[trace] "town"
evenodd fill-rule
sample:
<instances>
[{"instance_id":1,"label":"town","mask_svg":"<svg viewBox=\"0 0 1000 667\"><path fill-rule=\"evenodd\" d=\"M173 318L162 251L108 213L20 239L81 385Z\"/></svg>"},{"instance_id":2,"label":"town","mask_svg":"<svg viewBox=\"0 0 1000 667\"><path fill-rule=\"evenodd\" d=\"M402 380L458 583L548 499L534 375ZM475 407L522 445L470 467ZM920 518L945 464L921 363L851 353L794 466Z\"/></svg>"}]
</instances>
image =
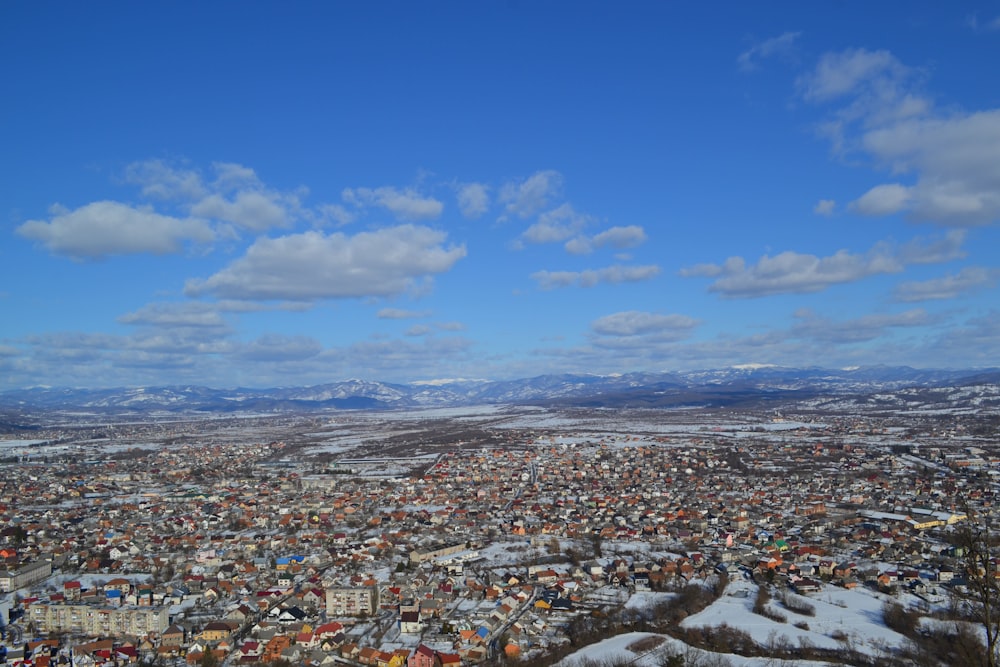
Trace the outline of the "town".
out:
<instances>
[{"instance_id":1,"label":"town","mask_svg":"<svg viewBox=\"0 0 1000 667\"><path fill-rule=\"evenodd\" d=\"M614 617L622 634L639 621L653 622L685 587L698 586L715 595L677 623L672 636L755 612L755 643L793 645L799 658L810 648L828 657L848 644L887 652L907 641L880 618L889 604L928 615L949 606L966 573L953 534L974 515L988 514L1000 461L995 439L962 416L850 416L765 412L560 410L492 407L109 423L70 423L1 440L0 619L3 661L10 665L228 664L363 665L424 667L555 660L588 643L580 628ZM875 615L866 628L815 608L863 608Z\"/></svg>"}]
</instances>

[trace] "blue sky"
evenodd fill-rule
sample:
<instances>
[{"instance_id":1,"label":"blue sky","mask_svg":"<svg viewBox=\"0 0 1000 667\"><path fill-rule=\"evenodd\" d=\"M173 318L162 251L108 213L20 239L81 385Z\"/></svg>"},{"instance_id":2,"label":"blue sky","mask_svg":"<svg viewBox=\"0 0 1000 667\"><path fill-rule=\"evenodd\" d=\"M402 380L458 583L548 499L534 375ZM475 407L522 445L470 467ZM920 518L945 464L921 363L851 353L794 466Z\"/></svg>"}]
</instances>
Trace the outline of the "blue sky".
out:
<instances>
[{"instance_id":1,"label":"blue sky","mask_svg":"<svg viewBox=\"0 0 1000 667\"><path fill-rule=\"evenodd\" d=\"M4 104L0 105L0 388L172 384L255 387L314 384L353 377L391 381L524 377L553 372L616 373L762 364L838 367L889 363L944 368L996 366L1000 355L1000 3L667 3L511 2L247 3L5 3L0 10L0 56Z\"/></svg>"}]
</instances>

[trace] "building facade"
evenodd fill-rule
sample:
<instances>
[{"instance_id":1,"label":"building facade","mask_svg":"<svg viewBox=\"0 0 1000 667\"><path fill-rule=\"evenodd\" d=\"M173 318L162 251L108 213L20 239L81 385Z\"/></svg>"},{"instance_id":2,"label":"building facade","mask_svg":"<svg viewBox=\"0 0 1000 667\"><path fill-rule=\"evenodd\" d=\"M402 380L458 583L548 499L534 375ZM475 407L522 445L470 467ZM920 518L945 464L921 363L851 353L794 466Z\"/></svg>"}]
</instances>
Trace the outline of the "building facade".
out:
<instances>
[{"instance_id":1,"label":"building facade","mask_svg":"<svg viewBox=\"0 0 1000 667\"><path fill-rule=\"evenodd\" d=\"M448 544L425 549L420 549L414 550L409 553L409 560L411 564L417 564L440 557L456 554L467 549L467 544L463 542L460 543Z\"/></svg>"},{"instance_id":2,"label":"building facade","mask_svg":"<svg viewBox=\"0 0 1000 667\"><path fill-rule=\"evenodd\" d=\"M43 632L67 632L98 636L117 637L131 636L136 637L143 637L153 633L162 633L169 628L169 607L129 607L113 608L74 604L54 604L37 602L26 606L25 621L34 623L37 630Z\"/></svg>"},{"instance_id":3,"label":"building facade","mask_svg":"<svg viewBox=\"0 0 1000 667\"><path fill-rule=\"evenodd\" d=\"M376 612L378 605L378 588L373 586L362 586L358 587L340 587L326 589L326 609L328 616L334 617L351 616L371 616Z\"/></svg>"},{"instance_id":4,"label":"building facade","mask_svg":"<svg viewBox=\"0 0 1000 667\"><path fill-rule=\"evenodd\" d=\"M51 562L47 561L39 561L27 564L20 567L15 570L0 570L0 592L10 592L29 585L35 582L40 581L50 576L52 572Z\"/></svg>"}]
</instances>

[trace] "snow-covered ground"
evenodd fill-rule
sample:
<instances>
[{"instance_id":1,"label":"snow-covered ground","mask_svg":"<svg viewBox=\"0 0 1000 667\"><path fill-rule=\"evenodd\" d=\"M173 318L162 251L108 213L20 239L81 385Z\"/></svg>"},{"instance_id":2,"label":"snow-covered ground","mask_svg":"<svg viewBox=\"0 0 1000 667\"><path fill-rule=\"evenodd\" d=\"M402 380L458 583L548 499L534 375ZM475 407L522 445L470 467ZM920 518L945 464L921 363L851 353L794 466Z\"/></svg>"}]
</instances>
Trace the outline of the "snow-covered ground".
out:
<instances>
[{"instance_id":1,"label":"snow-covered ground","mask_svg":"<svg viewBox=\"0 0 1000 667\"><path fill-rule=\"evenodd\" d=\"M604 663L610 664L614 661L626 661L638 667L659 667L664 656L681 655L685 657L685 665L728 665L732 667L786 667L810 665L816 667L827 666L827 661L807 661L799 659L791 661L761 657L745 657L732 654L719 654L690 648L681 642L666 636L647 633L636 632L616 636L582 649L568 656L556 664L560 667L583 667L587 665Z\"/></svg>"},{"instance_id":2,"label":"snow-covered ground","mask_svg":"<svg viewBox=\"0 0 1000 667\"><path fill-rule=\"evenodd\" d=\"M815 616L806 616L787 609L774 598L768 604L768 609L786 618L787 622L778 622L752 612L757 593L757 586L751 582L734 581L727 587L726 594L703 611L687 618L682 623L682 627L719 626L723 624L745 631L760 645L767 646L781 641L795 646L811 646L826 649L842 649L848 643L855 647L866 647L872 651L898 646L906 642L904 637L886 627L882 620L882 607L890 597L864 588L849 590L831 586L824 587L820 592L805 597L787 593L815 607ZM803 624L809 628L795 627L795 623Z\"/></svg>"},{"instance_id":3,"label":"snow-covered ground","mask_svg":"<svg viewBox=\"0 0 1000 667\"><path fill-rule=\"evenodd\" d=\"M630 596L626 604L624 605L626 609L637 610L650 610L676 596L676 593L670 592L661 592L646 591L642 592L637 592Z\"/></svg>"},{"instance_id":4,"label":"snow-covered ground","mask_svg":"<svg viewBox=\"0 0 1000 667\"><path fill-rule=\"evenodd\" d=\"M13 439L0 439L0 448L10 448L25 447L42 444L48 441L43 440L35 440Z\"/></svg>"},{"instance_id":5,"label":"snow-covered ground","mask_svg":"<svg viewBox=\"0 0 1000 667\"><path fill-rule=\"evenodd\" d=\"M465 406L413 409L378 413L379 417L388 421L395 420L407 420L414 419L419 420L441 418L454 418L466 420L491 419L506 412L508 408L502 405L481 405L479 406Z\"/></svg>"},{"instance_id":6,"label":"snow-covered ground","mask_svg":"<svg viewBox=\"0 0 1000 667\"><path fill-rule=\"evenodd\" d=\"M774 598L767 605L768 609L786 618L786 622L775 621L753 613L758 586L748 581L732 581L723 596L701 612L685 619L680 626L687 628L728 626L746 633L764 649L782 646L841 650L850 647L870 655L888 652L906 642L904 637L886 627L882 619L882 607L889 597L867 589L848 590L830 586L813 595L799 596L788 594L815 608L815 615L805 615L789 610ZM626 660L635 665L654 667L667 655L686 655L686 664L727 665L734 667L773 667L783 665L826 665L826 661L809 661L801 659L786 661L767 657L753 658L729 654L719 654L693 649L682 642L666 636L646 633L630 633L611 638L578 651L557 663L562 667L575 667ZM625 606L629 609L649 610L674 594L645 592L633 595Z\"/></svg>"}]
</instances>

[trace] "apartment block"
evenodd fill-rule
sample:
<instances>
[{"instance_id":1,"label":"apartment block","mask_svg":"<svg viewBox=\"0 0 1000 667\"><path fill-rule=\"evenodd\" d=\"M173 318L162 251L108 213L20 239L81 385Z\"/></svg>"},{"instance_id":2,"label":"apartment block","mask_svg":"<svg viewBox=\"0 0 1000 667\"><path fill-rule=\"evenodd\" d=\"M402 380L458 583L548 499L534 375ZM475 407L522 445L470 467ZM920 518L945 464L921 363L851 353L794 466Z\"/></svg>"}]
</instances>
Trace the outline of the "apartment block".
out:
<instances>
[{"instance_id":1,"label":"apartment block","mask_svg":"<svg viewBox=\"0 0 1000 667\"><path fill-rule=\"evenodd\" d=\"M29 585L35 582L40 581L50 576L52 572L51 562L47 561L39 561L27 564L20 567L15 570L0 570L0 592L10 592Z\"/></svg>"},{"instance_id":2,"label":"apartment block","mask_svg":"<svg viewBox=\"0 0 1000 667\"><path fill-rule=\"evenodd\" d=\"M378 589L373 586L362 586L358 587L340 587L326 589L326 608L328 616L335 617L369 615L374 615L378 605Z\"/></svg>"},{"instance_id":3,"label":"apartment block","mask_svg":"<svg viewBox=\"0 0 1000 667\"><path fill-rule=\"evenodd\" d=\"M169 628L169 606L113 608L74 604L54 604L37 602L26 606L26 620L34 623L38 630L44 632L67 632L98 636L117 637L131 636L136 637L143 637L153 632L162 633Z\"/></svg>"}]
</instances>

